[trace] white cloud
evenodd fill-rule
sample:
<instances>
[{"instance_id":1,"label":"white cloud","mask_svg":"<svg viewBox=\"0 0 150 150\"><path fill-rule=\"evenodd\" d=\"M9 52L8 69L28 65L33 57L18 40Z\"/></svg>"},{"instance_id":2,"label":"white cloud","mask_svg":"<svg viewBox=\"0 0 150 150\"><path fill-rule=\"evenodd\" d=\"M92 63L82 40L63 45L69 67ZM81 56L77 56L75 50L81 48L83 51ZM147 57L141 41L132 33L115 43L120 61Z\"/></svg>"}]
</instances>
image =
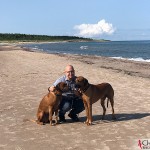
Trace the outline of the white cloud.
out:
<instances>
[{"instance_id":1,"label":"white cloud","mask_svg":"<svg viewBox=\"0 0 150 150\"><path fill-rule=\"evenodd\" d=\"M112 24L111 23L107 23L104 19L102 20L101 20L96 24L83 24L74 26L74 30L75 29L79 32L75 35L86 37L95 37L105 34L109 35L113 34L115 30Z\"/></svg>"}]
</instances>

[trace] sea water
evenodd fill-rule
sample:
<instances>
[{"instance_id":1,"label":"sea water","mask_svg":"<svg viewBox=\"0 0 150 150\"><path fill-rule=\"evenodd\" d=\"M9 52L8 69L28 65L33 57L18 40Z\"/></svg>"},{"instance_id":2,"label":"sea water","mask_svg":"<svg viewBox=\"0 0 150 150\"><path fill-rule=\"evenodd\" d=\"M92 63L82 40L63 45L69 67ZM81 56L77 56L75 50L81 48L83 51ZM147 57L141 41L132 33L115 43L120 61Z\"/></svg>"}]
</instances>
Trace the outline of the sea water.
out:
<instances>
[{"instance_id":1,"label":"sea water","mask_svg":"<svg viewBox=\"0 0 150 150\"><path fill-rule=\"evenodd\" d=\"M112 41L108 42L61 42L41 43L37 43L27 44L23 44L22 47L31 48L35 50L37 50L49 53L71 54L86 55L102 56L107 57L112 57L118 59L127 59L137 61L141 61L150 62L150 41Z\"/></svg>"}]
</instances>

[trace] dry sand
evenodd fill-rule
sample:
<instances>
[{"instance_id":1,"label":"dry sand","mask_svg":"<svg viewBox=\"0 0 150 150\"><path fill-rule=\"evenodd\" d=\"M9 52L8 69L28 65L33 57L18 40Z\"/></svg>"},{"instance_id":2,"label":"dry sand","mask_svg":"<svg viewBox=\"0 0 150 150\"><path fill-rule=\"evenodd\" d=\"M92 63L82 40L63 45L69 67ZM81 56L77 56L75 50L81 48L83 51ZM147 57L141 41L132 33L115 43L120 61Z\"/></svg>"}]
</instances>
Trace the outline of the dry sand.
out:
<instances>
[{"instance_id":1,"label":"dry sand","mask_svg":"<svg viewBox=\"0 0 150 150\"><path fill-rule=\"evenodd\" d=\"M94 57L66 55L58 55L27 51L13 45L3 46L1 44L0 49L0 150L76 150L137 150L141 148L138 145L138 139L150 139L150 63L144 63L121 60L117 60L103 57ZM36 113L39 103L43 96L47 93L47 89L58 77L62 75L64 68L68 64L74 65L76 72L76 76L81 75L87 78L89 82L95 84L103 82L109 82L113 87L115 91L115 111L117 119L116 121L111 121L111 109L110 104L107 110L106 120L101 121L102 109L99 101L93 105L93 126L87 126L82 123L86 120L85 111L79 114L80 122L74 123L66 115L67 123L51 127L47 124L42 126L31 122L26 122L23 120L27 118L32 119L36 119Z\"/></svg>"}]
</instances>

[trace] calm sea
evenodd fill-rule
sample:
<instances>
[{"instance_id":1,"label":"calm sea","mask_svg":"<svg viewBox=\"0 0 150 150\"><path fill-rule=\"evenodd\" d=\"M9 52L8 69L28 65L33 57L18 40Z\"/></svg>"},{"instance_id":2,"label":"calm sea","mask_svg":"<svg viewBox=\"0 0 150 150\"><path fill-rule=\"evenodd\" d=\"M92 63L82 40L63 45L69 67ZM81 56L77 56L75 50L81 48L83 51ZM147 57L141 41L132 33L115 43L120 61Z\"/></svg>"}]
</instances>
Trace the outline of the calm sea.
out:
<instances>
[{"instance_id":1,"label":"calm sea","mask_svg":"<svg viewBox=\"0 0 150 150\"><path fill-rule=\"evenodd\" d=\"M137 61L143 61L150 62L150 41L114 41L110 42L64 42L52 43L26 44L20 45L27 48L31 48L35 50L38 50L49 53L57 53L70 54L89 55L99 56L112 57L118 59L127 59Z\"/></svg>"}]
</instances>

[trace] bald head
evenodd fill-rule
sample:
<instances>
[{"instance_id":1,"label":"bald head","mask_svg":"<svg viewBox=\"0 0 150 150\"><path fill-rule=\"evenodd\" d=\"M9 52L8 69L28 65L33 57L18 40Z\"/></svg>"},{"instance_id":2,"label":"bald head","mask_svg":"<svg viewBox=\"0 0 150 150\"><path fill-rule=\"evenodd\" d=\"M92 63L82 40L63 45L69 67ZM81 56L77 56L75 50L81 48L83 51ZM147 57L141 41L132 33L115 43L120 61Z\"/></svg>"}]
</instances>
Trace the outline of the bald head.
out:
<instances>
[{"instance_id":1,"label":"bald head","mask_svg":"<svg viewBox=\"0 0 150 150\"><path fill-rule=\"evenodd\" d=\"M75 75L75 71L73 66L71 65L67 65L65 68L65 73L68 80L71 80Z\"/></svg>"},{"instance_id":2,"label":"bald head","mask_svg":"<svg viewBox=\"0 0 150 150\"><path fill-rule=\"evenodd\" d=\"M74 71L74 67L71 65L67 65L65 68L65 72L68 71Z\"/></svg>"}]
</instances>

